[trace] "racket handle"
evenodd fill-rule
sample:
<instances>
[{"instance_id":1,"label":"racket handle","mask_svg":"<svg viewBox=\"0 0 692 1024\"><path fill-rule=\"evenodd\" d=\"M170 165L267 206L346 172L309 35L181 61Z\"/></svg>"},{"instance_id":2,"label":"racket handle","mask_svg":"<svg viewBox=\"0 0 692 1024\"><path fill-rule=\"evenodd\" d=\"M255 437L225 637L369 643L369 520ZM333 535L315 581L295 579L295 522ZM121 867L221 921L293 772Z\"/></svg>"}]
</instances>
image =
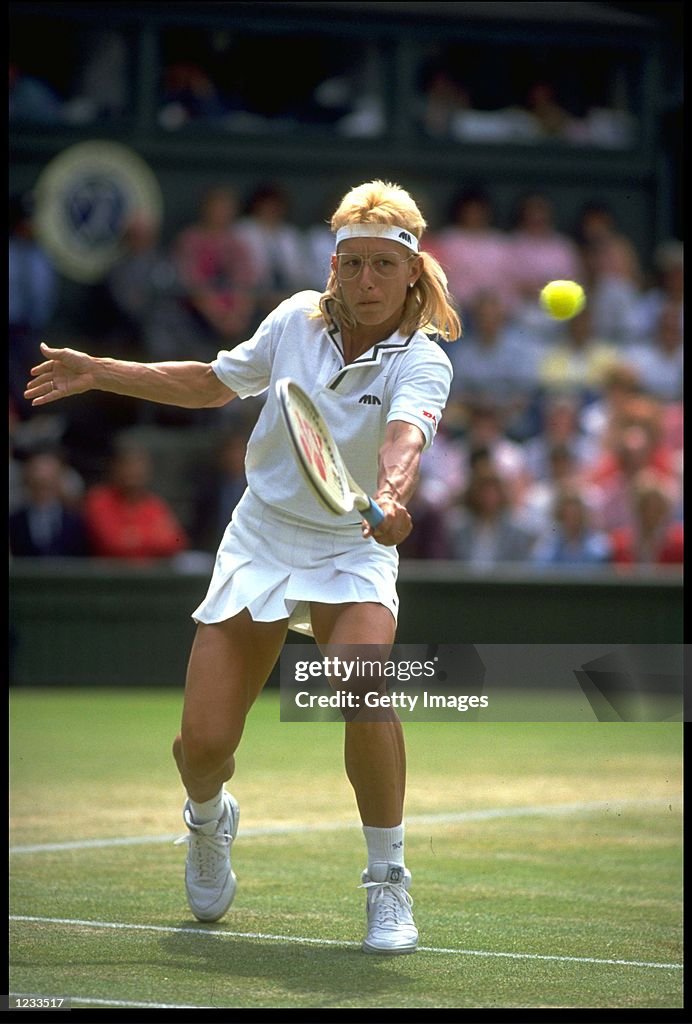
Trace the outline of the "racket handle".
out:
<instances>
[{"instance_id":1,"label":"racket handle","mask_svg":"<svg viewBox=\"0 0 692 1024\"><path fill-rule=\"evenodd\" d=\"M370 497L370 502L368 507L360 510L363 519L373 528L378 527L385 517L383 512L377 503Z\"/></svg>"}]
</instances>

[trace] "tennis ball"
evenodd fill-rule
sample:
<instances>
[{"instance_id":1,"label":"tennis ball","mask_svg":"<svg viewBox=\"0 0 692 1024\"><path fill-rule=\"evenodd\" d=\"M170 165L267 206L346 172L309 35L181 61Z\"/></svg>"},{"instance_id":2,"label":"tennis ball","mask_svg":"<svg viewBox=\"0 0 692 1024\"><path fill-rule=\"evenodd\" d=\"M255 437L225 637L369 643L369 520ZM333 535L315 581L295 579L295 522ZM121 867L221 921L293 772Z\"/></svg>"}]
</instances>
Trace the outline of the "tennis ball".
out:
<instances>
[{"instance_id":1,"label":"tennis ball","mask_svg":"<svg viewBox=\"0 0 692 1024\"><path fill-rule=\"evenodd\" d=\"M565 280L556 280L546 284L540 293L540 302L545 311L552 317L559 320L564 320L572 318L584 308L586 300L583 288L577 282Z\"/></svg>"}]
</instances>

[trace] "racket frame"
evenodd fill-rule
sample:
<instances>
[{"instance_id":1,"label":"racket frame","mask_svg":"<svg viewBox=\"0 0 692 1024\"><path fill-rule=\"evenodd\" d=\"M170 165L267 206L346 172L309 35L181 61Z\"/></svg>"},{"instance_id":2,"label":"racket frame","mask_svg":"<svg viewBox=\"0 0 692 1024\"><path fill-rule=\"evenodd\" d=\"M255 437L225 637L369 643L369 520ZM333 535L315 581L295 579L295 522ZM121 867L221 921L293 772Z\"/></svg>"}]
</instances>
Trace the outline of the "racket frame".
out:
<instances>
[{"instance_id":1,"label":"racket frame","mask_svg":"<svg viewBox=\"0 0 692 1024\"><path fill-rule=\"evenodd\" d=\"M310 397L297 383L289 378L283 378L276 383L276 392L283 419L299 466L313 493L327 510L336 515L347 514L356 509L370 526L374 528L382 522L384 514L377 504L352 478L324 418ZM301 415L320 440L320 456L328 460L331 474L338 482L341 497L337 496L316 467L313 453L306 451L305 433L297 419Z\"/></svg>"}]
</instances>

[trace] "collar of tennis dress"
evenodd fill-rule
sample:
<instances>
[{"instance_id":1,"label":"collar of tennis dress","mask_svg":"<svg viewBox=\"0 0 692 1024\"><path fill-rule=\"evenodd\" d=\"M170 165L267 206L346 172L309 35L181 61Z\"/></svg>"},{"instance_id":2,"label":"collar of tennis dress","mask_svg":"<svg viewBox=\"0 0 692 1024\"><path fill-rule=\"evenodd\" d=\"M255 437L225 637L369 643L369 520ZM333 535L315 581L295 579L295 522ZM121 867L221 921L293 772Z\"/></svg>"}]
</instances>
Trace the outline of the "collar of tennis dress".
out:
<instances>
[{"instance_id":1,"label":"collar of tennis dress","mask_svg":"<svg viewBox=\"0 0 692 1024\"><path fill-rule=\"evenodd\" d=\"M415 253L419 251L418 239L409 231L403 227L378 224L351 224L339 228L336 233L336 248L342 240L353 238L380 238L394 240L405 246Z\"/></svg>"}]
</instances>

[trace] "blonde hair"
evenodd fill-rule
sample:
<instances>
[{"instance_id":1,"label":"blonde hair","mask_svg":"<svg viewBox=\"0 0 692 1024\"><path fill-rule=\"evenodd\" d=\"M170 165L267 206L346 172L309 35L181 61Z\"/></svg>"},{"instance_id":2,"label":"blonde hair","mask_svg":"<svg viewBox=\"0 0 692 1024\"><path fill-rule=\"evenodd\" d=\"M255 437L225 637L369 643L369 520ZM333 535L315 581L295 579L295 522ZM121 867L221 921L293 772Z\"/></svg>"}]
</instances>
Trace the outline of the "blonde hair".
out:
<instances>
[{"instance_id":1,"label":"blonde hair","mask_svg":"<svg viewBox=\"0 0 692 1024\"><path fill-rule=\"evenodd\" d=\"M331 219L331 227L334 232L349 224L378 224L403 227L420 240L427 224L417 206L407 191L395 184L378 180L374 180L351 189L342 199ZM438 334L446 341L452 341L462 335L461 321L452 304L445 272L437 261L430 253L423 251L418 253L423 265L421 274L406 296L400 328L404 334L420 329L430 334ZM337 321L351 328L356 327L356 322L341 298L338 279L332 269L325 290L319 301L319 313L329 325Z\"/></svg>"}]
</instances>

